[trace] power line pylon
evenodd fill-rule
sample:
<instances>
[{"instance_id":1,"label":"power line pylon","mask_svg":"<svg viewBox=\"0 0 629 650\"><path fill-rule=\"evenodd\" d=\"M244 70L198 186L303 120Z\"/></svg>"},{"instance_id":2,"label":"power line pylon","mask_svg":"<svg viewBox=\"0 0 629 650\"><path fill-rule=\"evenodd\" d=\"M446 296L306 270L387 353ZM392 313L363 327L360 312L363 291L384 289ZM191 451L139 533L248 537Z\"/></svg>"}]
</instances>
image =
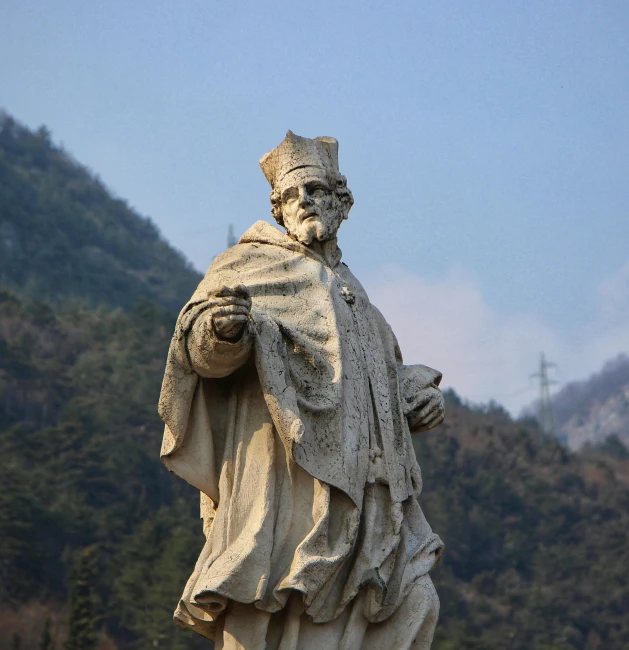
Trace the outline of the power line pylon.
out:
<instances>
[{"instance_id":1,"label":"power line pylon","mask_svg":"<svg viewBox=\"0 0 629 650\"><path fill-rule=\"evenodd\" d=\"M533 378L539 378L540 385L539 413L538 417L542 435L542 441L545 443L548 438L555 435L552 402L550 394L550 385L556 384L560 383L548 378L548 368L557 367L557 364L546 361L543 351L540 356L540 361L539 372L530 376Z\"/></svg>"},{"instance_id":2,"label":"power line pylon","mask_svg":"<svg viewBox=\"0 0 629 650\"><path fill-rule=\"evenodd\" d=\"M234 229L232 224L229 224L228 230L227 241L227 246L228 248L233 246L237 244L237 239L234 233Z\"/></svg>"}]
</instances>

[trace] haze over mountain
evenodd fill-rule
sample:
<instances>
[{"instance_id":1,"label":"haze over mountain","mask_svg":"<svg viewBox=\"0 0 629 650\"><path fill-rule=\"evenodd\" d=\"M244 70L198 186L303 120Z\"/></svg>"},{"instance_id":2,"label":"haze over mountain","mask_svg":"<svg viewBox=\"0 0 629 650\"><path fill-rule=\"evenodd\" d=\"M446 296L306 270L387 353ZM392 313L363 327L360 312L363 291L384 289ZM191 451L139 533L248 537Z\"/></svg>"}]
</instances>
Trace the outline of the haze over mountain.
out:
<instances>
[{"instance_id":1,"label":"haze over mountain","mask_svg":"<svg viewBox=\"0 0 629 650\"><path fill-rule=\"evenodd\" d=\"M189 297L198 277L147 221L111 195L93 175L52 144L45 128L34 134L5 115L0 133L0 470L0 649L145 650L199 650L210 647L201 637L175 627L170 617L202 543L197 491L167 473L158 458L162 427L155 409L167 350L178 307ZM553 440L543 444L534 420L515 420L498 405L470 408L449 390L446 424L413 440L425 478L422 505L430 522L447 544L444 559L432 574L443 606L433 650L581 650L629 647L629 462L624 445L590 446L576 454ZM588 389L589 401L574 394L588 415L588 404L607 403L620 370L611 368L599 389ZM47 629L53 643L43 646Z\"/></svg>"},{"instance_id":2,"label":"haze over mountain","mask_svg":"<svg viewBox=\"0 0 629 650\"><path fill-rule=\"evenodd\" d=\"M557 431L560 435L564 436L570 446L575 449L581 447L584 443L601 444L610 436L617 436L625 445L629 447L629 356L621 353L618 357L606 363L600 372L583 381L570 383L563 387L552 399Z\"/></svg>"}]
</instances>

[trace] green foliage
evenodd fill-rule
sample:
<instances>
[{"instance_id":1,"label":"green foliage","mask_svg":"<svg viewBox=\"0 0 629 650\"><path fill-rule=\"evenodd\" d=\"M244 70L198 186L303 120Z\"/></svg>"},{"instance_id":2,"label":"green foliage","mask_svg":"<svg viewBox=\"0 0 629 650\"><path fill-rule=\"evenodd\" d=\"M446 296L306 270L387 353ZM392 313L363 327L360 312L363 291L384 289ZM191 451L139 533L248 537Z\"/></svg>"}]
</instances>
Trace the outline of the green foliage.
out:
<instances>
[{"instance_id":1,"label":"green foliage","mask_svg":"<svg viewBox=\"0 0 629 650\"><path fill-rule=\"evenodd\" d=\"M31 132L7 115L0 114L0 281L34 298L57 302L75 301L129 308L138 296L144 295L176 311L194 288L200 278L182 256L164 241L151 221L140 216L121 199L113 197L95 176L52 143L46 128Z\"/></svg>"},{"instance_id":2,"label":"green foliage","mask_svg":"<svg viewBox=\"0 0 629 650\"><path fill-rule=\"evenodd\" d=\"M155 516L140 523L124 541L117 559L121 569L114 584L113 595L120 613L121 624L134 633L136 640L128 646L138 650L149 650L155 647L177 650L186 648L190 633L175 626L172 620L172 612L183 590L182 576L189 574L196 561L201 548L201 541L198 532L198 523L191 526L189 520L181 521L181 517L172 510L164 508L158 511Z\"/></svg>"},{"instance_id":3,"label":"green foliage","mask_svg":"<svg viewBox=\"0 0 629 650\"><path fill-rule=\"evenodd\" d=\"M47 616L44 623L44 627L42 631L39 644L39 650L54 650L54 640L52 636L52 620L50 616Z\"/></svg>"},{"instance_id":4,"label":"green foliage","mask_svg":"<svg viewBox=\"0 0 629 650\"><path fill-rule=\"evenodd\" d=\"M94 547L88 547L79 553L76 567L74 569L71 581L69 607L68 636L65 646L66 650L94 650L97 642L92 602L93 580L92 570Z\"/></svg>"},{"instance_id":5,"label":"green foliage","mask_svg":"<svg viewBox=\"0 0 629 650\"><path fill-rule=\"evenodd\" d=\"M171 614L203 540L198 515L198 493L181 481L174 481L157 459L163 426L155 410L167 351L175 318L173 313L141 297L129 311L75 308L54 312L44 304L0 291L0 540L0 600L18 605L34 598L65 600L69 589L68 576L77 552L97 544L92 580L94 616L128 648L146 648L157 639L163 648L195 648L197 641L174 627ZM131 602L120 589L130 570L141 572L148 587ZM156 536L147 543L158 555L137 552L132 566L127 565L140 534L152 529ZM149 637L140 624L147 608L155 613L156 637Z\"/></svg>"},{"instance_id":6,"label":"green foliage","mask_svg":"<svg viewBox=\"0 0 629 650\"><path fill-rule=\"evenodd\" d=\"M609 435L603 442L598 445L599 450L612 457L620 459L629 459L629 450L617 435Z\"/></svg>"},{"instance_id":7,"label":"green foliage","mask_svg":"<svg viewBox=\"0 0 629 650\"><path fill-rule=\"evenodd\" d=\"M447 543L444 559L432 574L443 605L435 646L436 650L467 648L516 650L532 648L582 649L600 647L629 648L629 585L625 579L629 572L629 487L602 457L590 458L571 453L555 441L541 445L538 431L525 422L514 422L500 409L470 409L449 400L447 423L434 433L414 437L424 479L423 507L431 524Z\"/></svg>"}]
</instances>

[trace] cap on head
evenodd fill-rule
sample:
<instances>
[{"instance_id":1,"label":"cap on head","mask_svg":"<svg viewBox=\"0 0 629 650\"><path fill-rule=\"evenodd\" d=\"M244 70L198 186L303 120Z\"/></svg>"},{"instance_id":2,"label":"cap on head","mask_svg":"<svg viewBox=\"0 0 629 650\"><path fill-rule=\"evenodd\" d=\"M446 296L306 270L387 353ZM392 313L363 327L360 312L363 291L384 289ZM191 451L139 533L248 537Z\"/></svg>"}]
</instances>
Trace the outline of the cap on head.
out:
<instances>
[{"instance_id":1,"label":"cap on head","mask_svg":"<svg viewBox=\"0 0 629 650\"><path fill-rule=\"evenodd\" d=\"M259 161L261 168L271 187L275 187L278 182L291 171L305 167L317 167L336 174L339 174L338 161L338 141L332 137L322 136L311 139L298 136L289 130L284 140L274 149L265 154Z\"/></svg>"}]
</instances>

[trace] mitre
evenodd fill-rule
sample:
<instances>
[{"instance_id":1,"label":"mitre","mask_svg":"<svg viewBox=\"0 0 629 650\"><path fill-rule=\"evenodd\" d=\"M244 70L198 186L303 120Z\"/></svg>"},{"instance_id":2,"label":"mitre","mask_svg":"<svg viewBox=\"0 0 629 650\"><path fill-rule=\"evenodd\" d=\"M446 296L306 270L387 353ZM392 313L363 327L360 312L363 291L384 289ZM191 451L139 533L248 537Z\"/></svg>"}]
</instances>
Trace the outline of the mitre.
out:
<instances>
[{"instance_id":1,"label":"mitre","mask_svg":"<svg viewBox=\"0 0 629 650\"><path fill-rule=\"evenodd\" d=\"M260 159L259 163L265 176L273 188L280 180L290 172L296 169L307 167L318 167L335 174L339 174L338 161L338 141L334 138L326 136L320 136L313 139L301 137L288 130L285 139L275 148L267 153Z\"/></svg>"}]
</instances>

